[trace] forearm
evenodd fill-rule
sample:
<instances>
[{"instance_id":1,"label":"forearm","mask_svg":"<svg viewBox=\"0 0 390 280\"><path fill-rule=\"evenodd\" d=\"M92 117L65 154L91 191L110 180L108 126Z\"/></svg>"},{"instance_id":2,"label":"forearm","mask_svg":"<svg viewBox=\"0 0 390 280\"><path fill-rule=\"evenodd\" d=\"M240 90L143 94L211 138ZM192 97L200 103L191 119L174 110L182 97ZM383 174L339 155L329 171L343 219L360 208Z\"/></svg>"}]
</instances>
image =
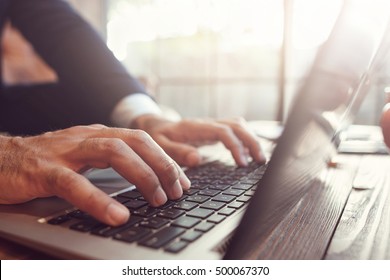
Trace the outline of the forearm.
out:
<instances>
[{"instance_id":1,"label":"forearm","mask_svg":"<svg viewBox=\"0 0 390 280\"><path fill-rule=\"evenodd\" d=\"M71 8L64 1L42 0L31 1L19 0L11 1L10 18L15 27L19 29L45 61L56 71L60 83L74 89L66 93L68 99L83 105L85 111L98 114L100 119L108 120L115 105L126 96L133 93L145 93L144 89L137 80L132 77L115 57L97 33Z\"/></svg>"}]
</instances>

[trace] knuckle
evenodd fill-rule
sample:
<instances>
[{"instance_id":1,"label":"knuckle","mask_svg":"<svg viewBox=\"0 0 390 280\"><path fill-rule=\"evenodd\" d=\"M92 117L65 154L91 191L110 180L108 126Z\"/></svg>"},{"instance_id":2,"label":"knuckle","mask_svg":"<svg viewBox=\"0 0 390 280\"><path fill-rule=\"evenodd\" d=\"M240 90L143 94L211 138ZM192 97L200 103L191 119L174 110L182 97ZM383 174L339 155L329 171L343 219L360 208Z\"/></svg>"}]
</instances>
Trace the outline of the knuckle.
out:
<instances>
[{"instance_id":1,"label":"knuckle","mask_svg":"<svg viewBox=\"0 0 390 280\"><path fill-rule=\"evenodd\" d=\"M68 132L72 135L87 135L95 133L100 130L101 131L108 129L108 127L104 125L100 124L93 124L91 125L79 125L68 128L63 130L64 132Z\"/></svg>"},{"instance_id":2,"label":"knuckle","mask_svg":"<svg viewBox=\"0 0 390 280\"><path fill-rule=\"evenodd\" d=\"M139 173L139 178L143 181L147 182L148 181L154 181L153 179L155 176L154 172L149 168L146 168L142 169Z\"/></svg>"},{"instance_id":3,"label":"knuckle","mask_svg":"<svg viewBox=\"0 0 390 280\"><path fill-rule=\"evenodd\" d=\"M238 122L232 122L230 125L230 127L234 130L242 130L244 128L242 123Z\"/></svg>"},{"instance_id":4,"label":"knuckle","mask_svg":"<svg viewBox=\"0 0 390 280\"><path fill-rule=\"evenodd\" d=\"M144 131L140 130L135 130L131 132L131 135L132 141L135 145L139 146L143 146L150 147L153 145L154 141L149 134Z\"/></svg>"},{"instance_id":5,"label":"knuckle","mask_svg":"<svg viewBox=\"0 0 390 280\"><path fill-rule=\"evenodd\" d=\"M232 128L227 125L221 124L220 123L217 127L218 130L220 134L227 135L231 135L232 133Z\"/></svg>"},{"instance_id":6,"label":"knuckle","mask_svg":"<svg viewBox=\"0 0 390 280\"><path fill-rule=\"evenodd\" d=\"M102 124L94 124L87 126L91 128L103 129L107 129L108 127Z\"/></svg>"},{"instance_id":7,"label":"knuckle","mask_svg":"<svg viewBox=\"0 0 390 280\"><path fill-rule=\"evenodd\" d=\"M53 169L48 172L47 177L47 181L46 181L48 188L52 190L52 189L56 190L56 194L60 195L61 197L61 194L71 194L73 187L73 186L78 184L80 179L79 180L79 175L72 171L63 169Z\"/></svg>"},{"instance_id":8,"label":"knuckle","mask_svg":"<svg viewBox=\"0 0 390 280\"><path fill-rule=\"evenodd\" d=\"M151 139L149 135L149 134L142 130L133 130L132 133L132 137L136 140L141 142L148 141Z\"/></svg>"},{"instance_id":9,"label":"knuckle","mask_svg":"<svg viewBox=\"0 0 390 280\"><path fill-rule=\"evenodd\" d=\"M120 154L124 153L127 148L127 147L126 143L122 140L118 138L113 138L111 139L107 139L103 141L102 142L102 149L109 152L113 154Z\"/></svg>"},{"instance_id":10,"label":"knuckle","mask_svg":"<svg viewBox=\"0 0 390 280\"><path fill-rule=\"evenodd\" d=\"M137 172L137 177L136 182L132 182L140 186L142 185L144 186L148 186L148 189L156 189L160 184L158 179L156 175L152 169L150 167L146 166L147 167L139 168Z\"/></svg>"},{"instance_id":11,"label":"knuckle","mask_svg":"<svg viewBox=\"0 0 390 280\"><path fill-rule=\"evenodd\" d=\"M241 117L237 117L223 123L227 124L226 125L230 127L234 130L239 130L244 128L245 126L246 120Z\"/></svg>"},{"instance_id":12,"label":"knuckle","mask_svg":"<svg viewBox=\"0 0 390 280\"><path fill-rule=\"evenodd\" d=\"M177 180L179 179L179 173L178 169L173 161L171 161L167 160L163 162L163 173L166 179L166 183L168 184L172 184Z\"/></svg>"}]
</instances>

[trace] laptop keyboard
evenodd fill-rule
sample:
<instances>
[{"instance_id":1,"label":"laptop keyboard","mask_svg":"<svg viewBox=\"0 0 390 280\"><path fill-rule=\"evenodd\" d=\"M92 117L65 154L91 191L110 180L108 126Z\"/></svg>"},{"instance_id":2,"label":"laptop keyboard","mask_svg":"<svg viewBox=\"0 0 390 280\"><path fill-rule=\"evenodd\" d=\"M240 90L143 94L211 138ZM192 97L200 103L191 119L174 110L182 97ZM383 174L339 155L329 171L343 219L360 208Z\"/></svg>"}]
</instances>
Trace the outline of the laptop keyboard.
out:
<instances>
[{"instance_id":1,"label":"laptop keyboard","mask_svg":"<svg viewBox=\"0 0 390 280\"><path fill-rule=\"evenodd\" d=\"M86 213L79 210L74 210L48 220L48 224L65 226L73 230L129 243L133 243L155 249L163 249L168 252L177 253L222 222L229 216L246 205L254 194L257 184L264 173L266 166L252 162L246 167L237 167L232 164L226 164L219 161L215 161L199 167L185 171L192 184L191 190L185 191L180 200L170 201L158 208L150 207L137 189L118 194L114 198L130 210L131 216L127 223L118 227L109 226L98 221Z\"/></svg>"}]
</instances>

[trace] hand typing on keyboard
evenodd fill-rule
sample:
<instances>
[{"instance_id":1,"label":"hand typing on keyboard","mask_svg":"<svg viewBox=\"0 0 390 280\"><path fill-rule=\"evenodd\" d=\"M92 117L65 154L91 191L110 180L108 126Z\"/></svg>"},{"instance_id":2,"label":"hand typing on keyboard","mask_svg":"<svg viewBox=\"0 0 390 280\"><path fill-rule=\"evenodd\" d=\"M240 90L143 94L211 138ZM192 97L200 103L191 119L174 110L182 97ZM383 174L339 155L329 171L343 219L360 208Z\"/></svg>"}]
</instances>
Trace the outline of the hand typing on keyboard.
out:
<instances>
[{"instance_id":1,"label":"hand typing on keyboard","mask_svg":"<svg viewBox=\"0 0 390 280\"><path fill-rule=\"evenodd\" d=\"M213 121L189 120L174 122L158 117L147 115L136 118L136 126L150 133L154 140L147 134L139 130L109 128L101 125L79 126L31 137L0 137L0 203L8 204L25 202L38 197L58 196L63 198L100 221L113 226L125 223L129 217L129 207L138 207L141 202L137 201L125 207L94 186L79 173L92 167L99 168L112 167L127 180L137 186L140 193L152 207L159 207L169 200L177 200L182 196L184 191L189 189L191 183L175 161L182 165L195 166L200 163L200 156L195 145L213 141L221 141L231 152L236 163L241 166L248 165L248 155L258 162L265 162L260 145L242 121ZM215 194L215 190L209 189L194 198L196 203L203 203L208 196ZM229 190L227 195L236 195L237 190ZM209 207L219 207L219 203L213 202Z\"/></svg>"},{"instance_id":2,"label":"hand typing on keyboard","mask_svg":"<svg viewBox=\"0 0 390 280\"><path fill-rule=\"evenodd\" d=\"M196 147L203 144L207 144L211 142L220 141L230 150L235 161L240 166L244 166L248 165L248 157L252 157L256 162L265 163L266 160L259 143L250 129L248 129L247 124L242 118L216 121L212 120L196 119L189 119L176 122L166 120L160 117L153 115L144 115L135 120L135 126L149 133L152 137L175 161L181 165L191 167L199 165L201 158L199 153Z\"/></svg>"},{"instance_id":3,"label":"hand typing on keyboard","mask_svg":"<svg viewBox=\"0 0 390 280\"><path fill-rule=\"evenodd\" d=\"M178 166L145 132L127 129L111 128L99 125L79 126L31 137L12 137L0 136L0 203L5 204L21 203L39 197L46 197L56 195L65 199L80 209L87 212L99 220L110 225L117 225L125 223L129 217L129 212L127 208L94 186L84 177L78 173L92 167L101 168L112 167L125 178L137 186L139 191L149 204L156 207L166 203L167 199L178 199L191 186L188 178Z\"/></svg>"}]
</instances>

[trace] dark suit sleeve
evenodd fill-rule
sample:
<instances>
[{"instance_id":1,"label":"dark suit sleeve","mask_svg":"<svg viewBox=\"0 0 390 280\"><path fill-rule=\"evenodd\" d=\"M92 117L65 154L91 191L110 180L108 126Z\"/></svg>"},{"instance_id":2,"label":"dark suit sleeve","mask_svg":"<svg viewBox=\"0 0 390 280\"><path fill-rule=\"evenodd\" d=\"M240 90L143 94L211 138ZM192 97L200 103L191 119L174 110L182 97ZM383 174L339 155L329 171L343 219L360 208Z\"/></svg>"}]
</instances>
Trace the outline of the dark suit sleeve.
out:
<instances>
[{"instance_id":1,"label":"dark suit sleeve","mask_svg":"<svg viewBox=\"0 0 390 280\"><path fill-rule=\"evenodd\" d=\"M115 105L123 98L132 93L144 93L144 88L125 69L122 65L113 55L99 35L64 1L56 0L10 0L9 17L13 25L22 32L22 33L40 55L57 73L59 80L59 88L65 92L60 93L64 106L71 104L78 104L69 108L75 120L74 114L80 115L78 123L102 123L109 124L109 117ZM73 110L83 110L80 114ZM46 97L46 102L50 101L50 97ZM66 108L62 111L67 112Z\"/></svg>"}]
</instances>

